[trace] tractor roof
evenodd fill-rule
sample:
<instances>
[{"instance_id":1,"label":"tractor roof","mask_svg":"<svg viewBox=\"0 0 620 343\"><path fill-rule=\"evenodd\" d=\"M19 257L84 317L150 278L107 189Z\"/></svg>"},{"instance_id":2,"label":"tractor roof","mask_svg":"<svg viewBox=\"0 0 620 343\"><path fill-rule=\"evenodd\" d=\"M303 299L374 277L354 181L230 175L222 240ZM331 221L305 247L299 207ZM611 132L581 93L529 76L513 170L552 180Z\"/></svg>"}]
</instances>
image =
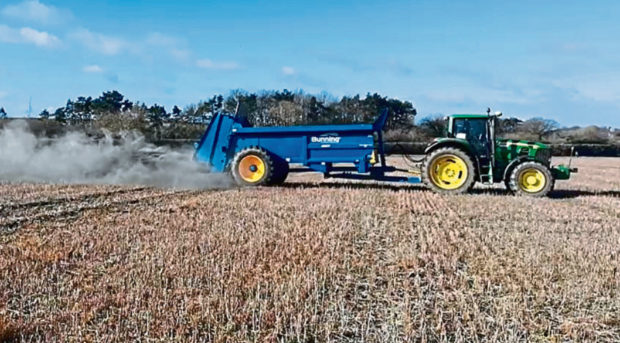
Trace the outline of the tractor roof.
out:
<instances>
[{"instance_id":1,"label":"tractor roof","mask_svg":"<svg viewBox=\"0 0 620 343\"><path fill-rule=\"evenodd\" d=\"M449 116L456 119L487 119L490 117L486 114L453 114Z\"/></svg>"}]
</instances>

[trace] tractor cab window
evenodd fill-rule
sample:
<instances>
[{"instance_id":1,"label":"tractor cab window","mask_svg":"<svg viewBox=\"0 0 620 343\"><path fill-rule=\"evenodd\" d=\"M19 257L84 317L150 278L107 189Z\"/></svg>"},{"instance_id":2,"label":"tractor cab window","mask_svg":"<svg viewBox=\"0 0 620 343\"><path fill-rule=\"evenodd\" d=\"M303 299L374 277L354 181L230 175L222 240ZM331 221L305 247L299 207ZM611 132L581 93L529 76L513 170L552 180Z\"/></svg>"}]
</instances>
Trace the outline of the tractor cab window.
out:
<instances>
[{"instance_id":1,"label":"tractor cab window","mask_svg":"<svg viewBox=\"0 0 620 343\"><path fill-rule=\"evenodd\" d=\"M453 133L454 137L466 139L471 141L487 142L487 119L455 119L453 125Z\"/></svg>"}]
</instances>

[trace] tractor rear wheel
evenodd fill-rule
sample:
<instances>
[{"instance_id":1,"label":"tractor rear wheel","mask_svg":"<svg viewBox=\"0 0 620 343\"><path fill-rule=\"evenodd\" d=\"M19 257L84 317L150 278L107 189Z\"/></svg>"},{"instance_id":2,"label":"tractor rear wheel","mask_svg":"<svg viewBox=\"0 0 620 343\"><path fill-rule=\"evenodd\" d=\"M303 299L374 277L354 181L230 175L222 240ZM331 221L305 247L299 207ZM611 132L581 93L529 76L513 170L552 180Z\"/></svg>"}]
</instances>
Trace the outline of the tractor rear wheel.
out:
<instances>
[{"instance_id":1,"label":"tractor rear wheel","mask_svg":"<svg viewBox=\"0 0 620 343\"><path fill-rule=\"evenodd\" d=\"M424 181L428 187L436 192L446 194L459 194L467 192L473 187L475 179L475 172L474 165L469 155L462 150L457 148L448 148L438 149L430 153L425 160L422 170Z\"/></svg>"},{"instance_id":2,"label":"tractor rear wheel","mask_svg":"<svg viewBox=\"0 0 620 343\"><path fill-rule=\"evenodd\" d=\"M233 177L237 184L241 186L252 186L269 185L272 179L274 172L274 164L272 159L265 150L255 147L251 147L240 151L233 158L231 170Z\"/></svg>"},{"instance_id":3,"label":"tractor rear wheel","mask_svg":"<svg viewBox=\"0 0 620 343\"><path fill-rule=\"evenodd\" d=\"M517 165L511 172L509 180L509 187L511 191L517 195L535 197L543 197L553 190L554 184L554 179L552 174L548 167L538 162L528 161Z\"/></svg>"}]
</instances>

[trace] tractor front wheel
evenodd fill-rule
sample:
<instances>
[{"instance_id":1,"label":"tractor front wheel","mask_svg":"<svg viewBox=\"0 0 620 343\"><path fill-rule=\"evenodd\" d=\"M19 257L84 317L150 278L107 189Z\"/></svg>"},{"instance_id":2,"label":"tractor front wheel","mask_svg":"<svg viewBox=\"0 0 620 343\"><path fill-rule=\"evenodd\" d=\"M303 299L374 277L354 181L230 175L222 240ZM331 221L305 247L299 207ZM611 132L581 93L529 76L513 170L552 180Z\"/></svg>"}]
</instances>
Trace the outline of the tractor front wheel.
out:
<instances>
[{"instance_id":1,"label":"tractor front wheel","mask_svg":"<svg viewBox=\"0 0 620 343\"><path fill-rule=\"evenodd\" d=\"M473 163L468 154L457 148L440 148L430 153L427 157L423 166L422 172L426 185L436 192L447 194L458 194L467 192L473 187L475 179L475 171Z\"/></svg>"},{"instance_id":2,"label":"tractor front wheel","mask_svg":"<svg viewBox=\"0 0 620 343\"><path fill-rule=\"evenodd\" d=\"M235 155L231 164L232 165L231 169L232 175L237 184L241 186L253 186L270 185L274 172L274 164L272 159L266 151L259 148L253 147L242 150Z\"/></svg>"},{"instance_id":3,"label":"tractor front wheel","mask_svg":"<svg viewBox=\"0 0 620 343\"><path fill-rule=\"evenodd\" d=\"M543 197L553 190L554 182L553 176L549 168L538 162L531 161L521 163L512 170L508 181L510 190L517 195L535 197Z\"/></svg>"}]
</instances>

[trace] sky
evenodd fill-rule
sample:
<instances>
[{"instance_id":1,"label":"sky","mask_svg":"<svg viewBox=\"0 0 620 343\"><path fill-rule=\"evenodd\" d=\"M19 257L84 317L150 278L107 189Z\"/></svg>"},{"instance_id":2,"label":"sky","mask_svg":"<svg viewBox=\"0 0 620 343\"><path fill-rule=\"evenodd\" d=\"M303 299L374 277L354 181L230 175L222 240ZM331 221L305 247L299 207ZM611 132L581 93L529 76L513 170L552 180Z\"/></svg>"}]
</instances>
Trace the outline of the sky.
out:
<instances>
[{"instance_id":1,"label":"sky","mask_svg":"<svg viewBox=\"0 0 620 343\"><path fill-rule=\"evenodd\" d=\"M116 89L133 101L181 107L204 100L216 93L226 94L235 89L253 91L277 89L302 90L311 93L327 92L335 96L375 93L413 102L421 117L438 114L465 113L483 113L488 107L519 118L543 117L556 120L564 126L589 125L620 127L620 1L610 0L586 1L514 1L368 0L308 1L194 0L188 1L140 0L40 0L10 1L0 0L0 105L12 116L25 116L31 103L33 116L46 108L56 108L79 96L99 96L103 91Z\"/></svg>"}]
</instances>

